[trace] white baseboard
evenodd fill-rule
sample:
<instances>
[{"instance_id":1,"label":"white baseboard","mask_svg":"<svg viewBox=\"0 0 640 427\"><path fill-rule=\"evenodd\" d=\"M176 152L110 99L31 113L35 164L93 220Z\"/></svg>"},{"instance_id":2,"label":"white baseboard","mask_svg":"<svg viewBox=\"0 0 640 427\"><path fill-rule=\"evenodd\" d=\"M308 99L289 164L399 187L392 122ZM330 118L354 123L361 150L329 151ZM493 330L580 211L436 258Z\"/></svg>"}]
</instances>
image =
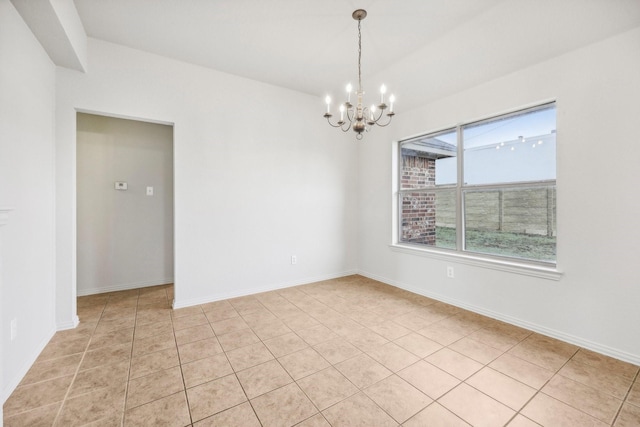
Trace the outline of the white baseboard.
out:
<instances>
[{"instance_id":1,"label":"white baseboard","mask_svg":"<svg viewBox=\"0 0 640 427\"><path fill-rule=\"evenodd\" d=\"M49 332L36 348L34 352L26 357L18 370L12 373L14 375L10 378L6 378L5 388L2 391L2 403L4 404L9 397L20 383L36 360L54 335L56 330L52 328Z\"/></svg>"},{"instance_id":2,"label":"white baseboard","mask_svg":"<svg viewBox=\"0 0 640 427\"><path fill-rule=\"evenodd\" d=\"M77 296L84 296L112 292L127 290L146 287L168 284L174 282L174 278L171 277L153 280L145 281L103 286L90 288L80 289L77 290Z\"/></svg>"},{"instance_id":3,"label":"white baseboard","mask_svg":"<svg viewBox=\"0 0 640 427\"><path fill-rule=\"evenodd\" d=\"M438 294L429 292L419 288L413 287L391 279L359 270L358 274L390 285L420 295L450 304L479 314L533 331L583 348L627 362L640 366L640 355L633 354L557 330L548 328L544 326L480 307L468 304L464 302Z\"/></svg>"},{"instance_id":4,"label":"white baseboard","mask_svg":"<svg viewBox=\"0 0 640 427\"><path fill-rule=\"evenodd\" d=\"M78 325L80 321L79 322L79 318L76 314L71 321L67 322L58 323L56 326L57 331L61 331L71 329L75 329Z\"/></svg>"},{"instance_id":5,"label":"white baseboard","mask_svg":"<svg viewBox=\"0 0 640 427\"><path fill-rule=\"evenodd\" d=\"M236 292L225 292L218 294L213 294L200 298L188 299L179 301L173 300L173 308L176 309L213 302L233 298L239 297L277 290L332 279L358 274L356 270L348 270L343 272L307 278L294 281L262 286Z\"/></svg>"}]
</instances>

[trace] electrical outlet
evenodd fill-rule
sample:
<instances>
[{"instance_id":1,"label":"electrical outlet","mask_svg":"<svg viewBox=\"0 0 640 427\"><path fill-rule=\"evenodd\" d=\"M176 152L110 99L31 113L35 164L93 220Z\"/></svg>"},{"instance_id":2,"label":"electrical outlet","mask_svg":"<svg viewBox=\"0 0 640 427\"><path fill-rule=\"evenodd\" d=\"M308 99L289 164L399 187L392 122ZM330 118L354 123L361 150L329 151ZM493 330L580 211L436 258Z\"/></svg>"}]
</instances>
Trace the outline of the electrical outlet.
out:
<instances>
[{"instance_id":1,"label":"electrical outlet","mask_svg":"<svg viewBox=\"0 0 640 427\"><path fill-rule=\"evenodd\" d=\"M12 342L17 336L17 318L15 318L11 320L10 334L11 340Z\"/></svg>"},{"instance_id":2,"label":"electrical outlet","mask_svg":"<svg viewBox=\"0 0 640 427\"><path fill-rule=\"evenodd\" d=\"M449 278L453 278L455 277L454 272L454 268L450 266L447 266L447 270L446 270L448 279Z\"/></svg>"},{"instance_id":3,"label":"electrical outlet","mask_svg":"<svg viewBox=\"0 0 640 427\"><path fill-rule=\"evenodd\" d=\"M291 264L293 265L297 264L297 256L293 255L291 257Z\"/></svg>"}]
</instances>

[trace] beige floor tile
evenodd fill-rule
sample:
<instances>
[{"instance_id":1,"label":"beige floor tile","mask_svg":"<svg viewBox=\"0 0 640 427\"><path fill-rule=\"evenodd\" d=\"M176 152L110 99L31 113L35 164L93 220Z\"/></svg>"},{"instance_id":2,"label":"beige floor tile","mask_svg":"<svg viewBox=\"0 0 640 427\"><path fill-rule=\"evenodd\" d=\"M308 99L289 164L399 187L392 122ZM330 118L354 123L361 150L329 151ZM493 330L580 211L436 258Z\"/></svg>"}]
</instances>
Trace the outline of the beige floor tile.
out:
<instances>
[{"instance_id":1,"label":"beige floor tile","mask_svg":"<svg viewBox=\"0 0 640 427\"><path fill-rule=\"evenodd\" d=\"M573 355L579 349L575 346L536 334L533 334L509 350L510 354L533 363L544 368L555 371L561 368Z\"/></svg>"},{"instance_id":2,"label":"beige floor tile","mask_svg":"<svg viewBox=\"0 0 640 427\"><path fill-rule=\"evenodd\" d=\"M312 348L307 348L278 358L279 361L293 379L297 380L329 367L329 363L316 351Z\"/></svg>"},{"instance_id":3,"label":"beige floor tile","mask_svg":"<svg viewBox=\"0 0 640 427\"><path fill-rule=\"evenodd\" d=\"M637 406L640 406L640 377L638 377L635 382L631 388L627 397L627 402L633 404Z\"/></svg>"},{"instance_id":4,"label":"beige floor tile","mask_svg":"<svg viewBox=\"0 0 640 427\"><path fill-rule=\"evenodd\" d=\"M210 323L204 313L200 312L200 313L193 314L185 316L177 317L174 316L173 321L173 325L174 331L190 328L201 325Z\"/></svg>"},{"instance_id":5,"label":"beige floor tile","mask_svg":"<svg viewBox=\"0 0 640 427\"><path fill-rule=\"evenodd\" d=\"M234 308L238 313L243 314L247 314L265 309L265 308L260 302L260 301L253 296L245 296L227 300Z\"/></svg>"},{"instance_id":6,"label":"beige floor tile","mask_svg":"<svg viewBox=\"0 0 640 427\"><path fill-rule=\"evenodd\" d=\"M181 363L183 364L224 352L216 337L211 338L180 345L178 345L178 349Z\"/></svg>"},{"instance_id":7,"label":"beige floor tile","mask_svg":"<svg viewBox=\"0 0 640 427\"><path fill-rule=\"evenodd\" d=\"M487 366L465 381L466 383L481 391L491 397L516 411L521 409L533 396L537 390L488 367Z\"/></svg>"},{"instance_id":8,"label":"beige floor tile","mask_svg":"<svg viewBox=\"0 0 640 427\"><path fill-rule=\"evenodd\" d=\"M376 333L366 328L355 332L350 332L343 337L357 348L366 353L377 349L389 342L387 339Z\"/></svg>"},{"instance_id":9,"label":"beige floor tile","mask_svg":"<svg viewBox=\"0 0 640 427\"><path fill-rule=\"evenodd\" d=\"M226 300L219 300L221 301L216 301L200 305L202 311L206 313L214 311L217 312L221 312L229 310L235 310L231 304Z\"/></svg>"},{"instance_id":10,"label":"beige floor tile","mask_svg":"<svg viewBox=\"0 0 640 427\"><path fill-rule=\"evenodd\" d=\"M254 326L252 326L253 332L262 340L266 340L280 336L292 332L281 320L277 319L276 320Z\"/></svg>"},{"instance_id":11,"label":"beige floor tile","mask_svg":"<svg viewBox=\"0 0 640 427\"><path fill-rule=\"evenodd\" d=\"M433 427L470 427L470 425L454 414L439 404L435 402L411 418L402 425L405 427L422 427L426 426Z\"/></svg>"},{"instance_id":12,"label":"beige floor tile","mask_svg":"<svg viewBox=\"0 0 640 427\"><path fill-rule=\"evenodd\" d=\"M128 387L126 402L126 410L130 409L184 390L184 384L182 378L182 373L180 367L175 367L167 370L159 371L150 375L131 380Z\"/></svg>"},{"instance_id":13,"label":"beige floor tile","mask_svg":"<svg viewBox=\"0 0 640 427\"><path fill-rule=\"evenodd\" d=\"M173 326L171 320L165 320L163 321L157 322L136 326L134 334L136 338L144 338L157 335L160 335L173 332Z\"/></svg>"},{"instance_id":14,"label":"beige floor tile","mask_svg":"<svg viewBox=\"0 0 640 427\"><path fill-rule=\"evenodd\" d=\"M465 336L465 334L459 332L444 328L438 327L436 323L428 326L417 331L421 335L444 346L447 346L459 340Z\"/></svg>"},{"instance_id":15,"label":"beige floor tile","mask_svg":"<svg viewBox=\"0 0 640 427\"><path fill-rule=\"evenodd\" d=\"M182 329L175 331L175 340L178 345L185 344L197 341L208 339L215 337L215 335L210 325L207 323L204 324Z\"/></svg>"},{"instance_id":16,"label":"beige floor tile","mask_svg":"<svg viewBox=\"0 0 640 427\"><path fill-rule=\"evenodd\" d=\"M411 330L416 331L421 329L433 323L433 321L422 316L417 312L413 311L394 318L393 319L394 322Z\"/></svg>"},{"instance_id":17,"label":"beige floor tile","mask_svg":"<svg viewBox=\"0 0 640 427\"><path fill-rule=\"evenodd\" d=\"M362 353L362 352L341 337L315 345L313 348L325 358L330 363L334 365Z\"/></svg>"},{"instance_id":18,"label":"beige floor tile","mask_svg":"<svg viewBox=\"0 0 640 427\"><path fill-rule=\"evenodd\" d=\"M608 394L593 388L571 380L560 375L556 375L548 382L542 390L542 392L552 397L586 413L611 425L623 401Z\"/></svg>"},{"instance_id":19,"label":"beige floor tile","mask_svg":"<svg viewBox=\"0 0 640 427\"><path fill-rule=\"evenodd\" d=\"M275 357L280 357L303 349L309 346L307 343L295 333L293 332L283 335L264 341L264 343Z\"/></svg>"},{"instance_id":20,"label":"beige floor tile","mask_svg":"<svg viewBox=\"0 0 640 427\"><path fill-rule=\"evenodd\" d=\"M468 385L463 383L438 400L440 404L470 424L478 427L504 425L517 413L511 409Z\"/></svg>"},{"instance_id":21,"label":"beige floor tile","mask_svg":"<svg viewBox=\"0 0 640 427\"><path fill-rule=\"evenodd\" d=\"M19 427L48 426L52 426L62 403L62 401L51 404L38 407L34 409L11 416L7 416L7 411L4 412L4 427Z\"/></svg>"},{"instance_id":22,"label":"beige floor tile","mask_svg":"<svg viewBox=\"0 0 640 427\"><path fill-rule=\"evenodd\" d=\"M462 381L431 364L421 360L414 364L398 372L399 376L426 394L433 399L437 399L458 385Z\"/></svg>"},{"instance_id":23,"label":"beige floor tile","mask_svg":"<svg viewBox=\"0 0 640 427\"><path fill-rule=\"evenodd\" d=\"M540 425L518 413L508 425L508 427L540 427Z\"/></svg>"},{"instance_id":24,"label":"beige floor tile","mask_svg":"<svg viewBox=\"0 0 640 427\"><path fill-rule=\"evenodd\" d=\"M132 342L133 338L134 328L128 328L108 332L101 334L94 334L91 338L89 345L88 350L94 350L101 347L110 346L128 343Z\"/></svg>"},{"instance_id":25,"label":"beige floor tile","mask_svg":"<svg viewBox=\"0 0 640 427\"><path fill-rule=\"evenodd\" d=\"M444 348L436 352L425 358L426 361L436 366L459 379L464 380L482 368L483 365L470 358L447 348Z\"/></svg>"},{"instance_id":26,"label":"beige floor tile","mask_svg":"<svg viewBox=\"0 0 640 427\"><path fill-rule=\"evenodd\" d=\"M302 329L306 329L320 325L320 322L313 318L309 315L305 313L302 313L291 316L283 317L281 319L285 325L295 332Z\"/></svg>"},{"instance_id":27,"label":"beige floor tile","mask_svg":"<svg viewBox=\"0 0 640 427\"><path fill-rule=\"evenodd\" d=\"M274 358L272 354L262 342L239 348L226 353L230 363L235 371L237 372L265 362Z\"/></svg>"},{"instance_id":28,"label":"beige floor tile","mask_svg":"<svg viewBox=\"0 0 640 427\"><path fill-rule=\"evenodd\" d=\"M357 387L362 389L371 385L393 374L392 372L366 354L360 354L350 359L346 360L335 365L335 367Z\"/></svg>"},{"instance_id":29,"label":"beige floor tile","mask_svg":"<svg viewBox=\"0 0 640 427\"><path fill-rule=\"evenodd\" d=\"M111 319L113 320L100 320L95 330L95 334L100 334L116 330L123 329L127 329L131 328L135 326L135 316L130 316L130 317Z\"/></svg>"},{"instance_id":30,"label":"beige floor tile","mask_svg":"<svg viewBox=\"0 0 640 427\"><path fill-rule=\"evenodd\" d=\"M640 426L640 407L633 405L628 404L624 404L615 422L615 427L635 427Z\"/></svg>"},{"instance_id":31,"label":"beige floor tile","mask_svg":"<svg viewBox=\"0 0 640 427\"><path fill-rule=\"evenodd\" d=\"M299 380L298 384L319 410L323 410L333 405L358 392L358 390L346 377L333 367L330 367Z\"/></svg>"},{"instance_id":32,"label":"beige floor tile","mask_svg":"<svg viewBox=\"0 0 640 427\"><path fill-rule=\"evenodd\" d=\"M262 395L250 401L260 421L264 427L279 426L290 426L300 422L316 414L318 410L294 382L292 383Z\"/></svg>"},{"instance_id":33,"label":"beige floor tile","mask_svg":"<svg viewBox=\"0 0 640 427\"><path fill-rule=\"evenodd\" d=\"M634 379L640 368L638 366L603 355L584 349L579 349L572 359L577 362L595 367L608 371L612 374L622 376L630 379Z\"/></svg>"},{"instance_id":34,"label":"beige floor tile","mask_svg":"<svg viewBox=\"0 0 640 427\"><path fill-rule=\"evenodd\" d=\"M376 325L368 327L375 332L382 336L388 340L395 340L412 332L411 330L401 325L390 320L386 320Z\"/></svg>"},{"instance_id":35,"label":"beige floor tile","mask_svg":"<svg viewBox=\"0 0 640 427\"><path fill-rule=\"evenodd\" d=\"M234 349L242 347L253 344L260 341L260 338L250 329L243 329L241 330L222 335L218 335L217 338L224 351L230 351Z\"/></svg>"},{"instance_id":36,"label":"beige floor tile","mask_svg":"<svg viewBox=\"0 0 640 427\"><path fill-rule=\"evenodd\" d=\"M448 348L466 356L482 364L487 364L499 357L503 352L490 346L468 338L463 338L448 346Z\"/></svg>"},{"instance_id":37,"label":"beige floor tile","mask_svg":"<svg viewBox=\"0 0 640 427\"><path fill-rule=\"evenodd\" d=\"M251 399L293 382L293 380L277 360L272 360L236 373L237 376L248 398Z\"/></svg>"},{"instance_id":38,"label":"beige floor tile","mask_svg":"<svg viewBox=\"0 0 640 427\"><path fill-rule=\"evenodd\" d=\"M225 354L221 353L188 363L182 363L182 372L185 384L187 388L190 388L203 383L220 378L233 373L233 369L229 363Z\"/></svg>"},{"instance_id":39,"label":"beige floor tile","mask_svg":"<svg viewBox=\"0 0 640 427\"><path fill-rule=\"evenodd\" d=\"M245 321L251 328L268 323L274 322L279 320L277 316L276 316L268 310L264 309L247 314L243 315L242 317Z\"/></svg>"},{"instance_id":40,"label":"beige floor tile","mask_svg":"<svg viewBox=\"0 0 640 427\"><path fill-rule=\"evenodd\" d=\"M73 379L73 375L60 377L32 384L17 387L5 402L3 406L3 414L7 417L42 406L62 401Z\"/></svg>"},{"instance_id":41,"label":"beige floor tile","mask_svg":"<svg viewBox=\"0 0 640 427\"><path fill-rule=\"evenodd\" d=\"M124 383L117 386L99 389L73 398L67 399L64 403L55 424L57 426L77 426L87 424L115 414L121 414L124 410L124 405L126 385Z\"/></svg>"},{"instance_id":42,"label":"beige floor tile","mask_svg":"<svg viewBox=\"0 0 640 427\"><path fill-rule=\"evenodd\" d=\"M522 409L521 414L534 421L544 426L572 427L576 426L587 427L603 427L608 425L576 409L542 393L539 393Z\"/></svg>"},{"instance_id":43,"label":"beige floor tile","mask_svg":"<svg viewBox=\"0 0 640 427\"><path fill-rule=\"evenodd\" d=\"M511 348L519 343L523 339L518 336L514 336L492 327L486 327L469 334L468 337L502 351L507 351Z\"/></svg>"},{"instance_id":44,"label":"beige floor tile","mask_svg":"<svg viewBox=\"0 0 640 427\"><path fill-rule=\"evenodd\" d=\"M38 357L37 361L42 361L52 359L84 352L89 344L90 336L82 336L67 340L61 340L55 341L55 336L45 347Z\"/></svg>"},{"instance_id":45,"label":"beige floor tile","mask_svg":"<svg viewBox=\"0 0 640 427\"><path fill-rule=\"evenodd\" d=\"M197 386L192 388L187 389L188 402L191 413L192 421L198 421L235 406L246 401L247 399L243 390L235 375L232 374Z\"/></svg>"},{"instance_id":46,"label":"beige floor tile","mask_svg":"<svg viewBox=\"0 0 640 427\"><path fill-rule=\"evenodd\" d=\"M539 366L516 357L509 354L504 354L492 362L489 366L494 369L500 372L536 389L540 389L554 374L554 372L543 368Z\"/></svg>"},{"instance_id":47,"label":"beige floor tile","mask_svg":"<svg viewBox=\"0 0 640 427\"><path fill-rule=\"evenodd\" d=\"M234 318L240 317L239 313L229 304L226 306L221 306L215 309L209 309L206 304L205 314L207 318L210 323L218 322L229 319ZM221 302L227 302L225 301L218 301Z\"/></svg>"},{"instance_id":48,"label":"beige floor tile","mask_svg":"<svg viewBox=\"0 0 640 427\"><path fill-rule=\"evenodd\" d=\"M132 346L131 342L114 346L104 347L91 351L87 351L80 366L80 371L95 368L99 366L113 364L129 360L131 358Z\"/></svg>"},{"instance_id":49,"label":"beige floor tile","mask_svg":"<svg viewBox=\"0 0 640 427\"><path fill-rule=\"evenodd\" d=\"M165 304L160 305L156 303L151 305L146 305L138 309L136 316L136 326L139 326L152 323L171 321L171 311L167 302L163 303Z\"/></svg>"},{"instance_id":50,"label":"beige floor tile","mask_svg":"<svg viewBox=\"0 0 640 427\"><path fill-rule=\"evenodd\" d=\"M442 345L423 336L414 332L397 339L393 342L421 358L423 358L441 349Z\"/></svg>"},{"instance_id":51,"label":"beige floor tile","mask_svg":"<svg viewBox=\"0 0 640 427\"><path fill-rule=\"evenodd\" d=\"M133 343L133 356L136 357L142 355L176 347L176 340L173 333L169 333L145 338L135 339Z\"/></svg>"},{"instance_id":52,"label":"beige floor tile","mask_svg":"<svg viewBox=\"0 0 640 427\"><path fill-rule=\"evenodd\" d=\"M392 375L365 389L364 392L386 412L394 418L399 423L403 423L430 404L433 400L423 393L396 375Z\"/></svg>"},{"instance_id":53,"label":"beige floor tile","mask_svg":"<svg viewBox=\"0 0 640 427\"><path fill-rule=\"evenodd\" d=\"M419 360L419 357L392 342L389 342L368 353L371 357L393 372L399 371L415 363Z\"/></svg>"},{"instance_id":54,"label":"beige floor tile","mask_svg":"<svg viewBox=\"0 0 640 427\"><path fill-rule=\"evenodd\" d=\"M105 365L92 369L79 372L73 382L69 391L69 397L77 396L100 388L117 386L126 383L129 378L129 373L130 363L128 360L111 365Z\"/></svg>"},{"instance_id":55,"label":"beige floor tile","mask_svg":"<svg viewBox=\"0 0 640 427\"><path fill-rule=\"evenodd\" d=\"M133 408L125 413L124 423L124 427L168 426L166 427L181 427L189 425L191 421L188 407L184 391L150 402L144 405Z\"/></svg>"},{"instance_id":56,"label":"beige floor tile","mask_svg":"<svg viewBox=\"0 0 640 427\"><path fill-rule=\"evenodd\" d=\"M71 355L58 358L46 360L34 363L20 383L20 385L25 385L48 380L51 379L75 374L82 358L82 353Z\"/></svg>"},{"instance_id":57,"label":"beige floor tile","mask_svg":"<svg viewBox=\"0 0 640 427\"><path fill-rule=\"evenodd\" d=\"M348 427L357 426L366 427L375 426L377 427L398 426L399 424L363 393L361 392L323 411L325 417L333 427Z\"/></svg>"},{"instance_id":58,"label":"beige floor tile","mask_svg":"<svg viewBox=\"0 0 640 427\"><path fill-rule=\"evenodd\" d=\"M340 337L324 325L318 325L316 326L296 331L297 335L301 337L308 344L312 346L335 339Z\"/></svg>"},{"instance_id":59,"label":"beige floor tile","mask_svg":"<svg viewBox=\"0 0 640 427\"><path fill-rule=\"evenodd\" d=\"M186 307L172 310L172 316L175 320L177 318L190 316L199 314L203 313L201 306L189 306L191 307Z\"/></svg>"},{"instance_id":60,"label":"beige floor tile","mask_svg":"<svg viewBox=\"0 0 640 427\"><path fill-rule=\"evenodd\" d=\"M296 427L331 427L331 426L321 413L319 413L315 415L296 425Z\"/></svg>"},{"instance_id":61,"label":"beige floor tile","mask_svg":"<svg viewBox=\"0 0 640 427\"><path fill-rule=\"evenodd\" d=\"M261 427L261 425L255 414L254 410L248 402L246 402L204 419L194 424L193 427Z\"/></svg>"},{"instance_id":62,"label":"beige floor tile","mask_svg":"<svg viewBox=\"0 0 640 427\"><path fill-rule=\"evenodd\" d=\"M233 332L244 329L248 329L249 325L240 317L234 317L214 322L210 323L216 335L221 335Z\"/></svg>"},{"instance_id":63,"label":"beige floor tile","mask_svg":"<svg viewBox=\"0 0 640 427\"><path fill-rule=\"evenodd\" d=\"M462 335L466 336L484 327L483 323L475 318L469 318L468 313L460 313L441 320L434 324L436 326L451 330Z\"/></svg>"},{"instance_id":64,"label":"beige floor tile","mask_svg":"<svg viewBox=\"0 0 640 427\"><path fill-rule=\"evenodd\" d=\"M632 383L630 379L607 372L598 367L587 365L571 360L559 371L559 374L578 382L612 395L620 399L624 399Z\"/></svg>"},{"instance_id":65,"label":"beige floor tile","mask_svg":"<svg viewBox=\"0 0 640 427\"><path fill-rule=\"evenodd\" d=\"M148 354L131 359L130 379L136 378L147 375L157 371L166 369L180 365L177 349L171 347L170 349Z\"/></svg>"}]
</instances>

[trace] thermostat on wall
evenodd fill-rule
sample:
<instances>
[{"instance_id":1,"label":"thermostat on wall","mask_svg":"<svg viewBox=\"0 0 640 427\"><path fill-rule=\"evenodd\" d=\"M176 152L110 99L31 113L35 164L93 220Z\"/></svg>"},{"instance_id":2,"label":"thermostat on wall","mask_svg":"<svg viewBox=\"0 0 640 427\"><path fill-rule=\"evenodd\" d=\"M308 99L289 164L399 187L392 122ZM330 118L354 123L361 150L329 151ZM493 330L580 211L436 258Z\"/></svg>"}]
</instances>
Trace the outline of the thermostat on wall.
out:
<instances>
[{"instance_id":1,"label":"thermostat on wall","mask_svg":"<svg viewBox=\"0 0 640 427\"><path fill-rule=\"evenodd\" d=\"M115 189L118 190L127 190L127 183L125 182L115 182Z\"/></svg>"}]
</instances>

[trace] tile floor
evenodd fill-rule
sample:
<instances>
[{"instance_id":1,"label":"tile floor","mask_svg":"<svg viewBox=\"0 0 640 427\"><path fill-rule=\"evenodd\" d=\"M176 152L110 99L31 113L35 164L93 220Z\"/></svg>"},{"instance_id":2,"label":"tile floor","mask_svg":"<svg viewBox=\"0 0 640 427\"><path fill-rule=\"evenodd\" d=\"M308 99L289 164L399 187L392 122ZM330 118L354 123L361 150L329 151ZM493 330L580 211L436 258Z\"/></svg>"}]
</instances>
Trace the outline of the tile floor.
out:
<instances>
[{"instance_id":1,"label":"tile floor","mask_svg":"<svg viewBox=\"0 0 640 427\"><path fill-rule=\"evenodd\" d=\"M358 276L338 279L171 311L172 286L162 286L78 298L79 328L57 333L4 406L4 426L243 426L489 426L640 426L640 380L636 366Z\"/></svg>"}]
</instances>

